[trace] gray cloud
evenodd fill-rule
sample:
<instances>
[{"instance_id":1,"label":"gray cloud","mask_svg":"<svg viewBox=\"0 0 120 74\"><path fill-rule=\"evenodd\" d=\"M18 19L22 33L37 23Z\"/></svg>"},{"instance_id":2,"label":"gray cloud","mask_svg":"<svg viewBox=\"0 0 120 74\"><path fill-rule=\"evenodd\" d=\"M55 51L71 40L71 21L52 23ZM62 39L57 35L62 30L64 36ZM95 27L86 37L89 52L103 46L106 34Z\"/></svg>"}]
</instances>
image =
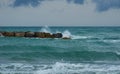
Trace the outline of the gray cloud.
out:
<instances>
[{"instance_id":1,"label":"gray cloud","mask_svg":"<svg viewBox=\"0 0 120 74\"><path fill-rule=\"evenodd\" d=\"M92 0L92 3L93 1L96 5L96 7L97 11L101 12L102 11L106 11L112 9L119 9L120 7L120 0ZM72 2L76 4L84 4L86 0L67 0L68 3L71 3Z\"/></svg>"},{"instance_id":2,"label":"gray cloud","mask_svg":"<svg viewBox=\"0 0 120 74\"><path fill-rule=\"evenodd\" d=\"M100 12L105 11L112 9L119 9L120 7L120 0L91 0L92 2L96 4L96 10ZM55 1L57 0L8 0L8 2L8 6L15 7L25 6L29 6L29 5L33 7L37 7L38 6L44 1ZM82 5L86 3L84 2L88 0L65 0L69 3L73 3ZM11 3L9 3L11 1L13 2ZM7 1L7 0L5 0L4 2ZM0 1L1 2L3 2L3 1ZM0 3L0 4L1 4L2 3ZM3 5L4 5L4 4L3 3Z\"/></svg>"},{"instance_id":3,"label":"gray cloud","mask_svg":"<svg viewBox=\"0 0 120 74\"><path fill-rule=\"evenodd\" d=\"M84 4L84 0L67 0L68 3L71 3L72 2L76 4Z\"/></svg>"},{"instance_id":4,"label":"gray cloud","mask_svg":"<svg viewBox=\"0 0 120 74\"><path fill-rule=\"evenodd\" d=\"M13 7L26 6L30 5L34 7L38 6L42 1L45 1L43 0L15 0L13 4Z\"/></svg>"},{"instance_id":5,"label":"gray cloud","mask_svg":"<svg viewBox=\"0 0 120 74\"><path fill-rule=\"evenodd\" d=\"M94 0L92 1L96 3L96 9L99 11L106 11L110 9L116 8L116 9L120 8L120 0Z\"/></svg>"}]
</instances>

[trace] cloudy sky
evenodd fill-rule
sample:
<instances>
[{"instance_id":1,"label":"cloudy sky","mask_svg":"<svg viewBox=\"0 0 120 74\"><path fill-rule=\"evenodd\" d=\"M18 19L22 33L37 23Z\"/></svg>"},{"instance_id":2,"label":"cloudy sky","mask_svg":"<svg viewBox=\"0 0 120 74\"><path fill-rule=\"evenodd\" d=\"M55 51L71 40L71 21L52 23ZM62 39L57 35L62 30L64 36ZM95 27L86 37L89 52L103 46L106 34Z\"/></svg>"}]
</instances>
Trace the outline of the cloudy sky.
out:
<instances>
[{"instance_id":1,"label":"cloudy sky","mask_svg":"<svg viewBox=\"0 0 120 74\"><path fill-rule=\"evenodd\" d=\"M56 26L120 26L120 0L0 0L0 26L41 26L45 25Z\"/></svg>"}]
</instances>

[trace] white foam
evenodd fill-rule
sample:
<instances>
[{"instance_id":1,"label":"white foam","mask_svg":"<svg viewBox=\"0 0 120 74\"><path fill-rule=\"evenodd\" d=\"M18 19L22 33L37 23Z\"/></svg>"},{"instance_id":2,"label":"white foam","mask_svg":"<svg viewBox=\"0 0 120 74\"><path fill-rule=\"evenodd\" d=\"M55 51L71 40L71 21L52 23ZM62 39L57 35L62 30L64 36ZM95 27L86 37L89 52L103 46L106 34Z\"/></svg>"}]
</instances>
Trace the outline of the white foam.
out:
<instances>
[{"instance_id":1,"label":"white foam","mask_svg":"<svg viewBox=\"0 0 120 74\"><path fill-rule=\"evenodd\" d=\"M92 37L90 36L82 36L72 35L72 39L87 39Z\"/></svg>"},{"instance_id":2,"label":"white foam","mask_svg":"<svg viewBox=\"0 0 120 74\"><path fill-rule=\"evenodd\" d=\"M71 38L72 34L67 30L66 30L62 33L63 35L63 37Z\"/></svg>"},{"instance_id":3,"label":"white foam","mask_svg":"<svg viewBox=\"0 0 120 74\"><path fill-rule=\"evenodd\" d=\"M120 40L103 40L103 42L110 43L119 43L120 41Z\"/></svg>"},{"instance_id":4,"label":"white foam","mask_svg":"<svg viewBox=\"0 0 120 74\"><path fill-rule=\"evenodd\" d=\"M120 51L113 51L118 55L120 55Z\"/></svg>"},{"instance_id":5,"label":"white foam","mask_svg":"<svg viewBox=\"0 0 120 74\"><path fill-rule=\"evenodd\" d=\"M4 37L2 33L0 33L0 37Z\"/></svg>"},{"instance_id":6,"label":"white foam","mask_svg":"<svg viewBox=\"0 0 120 74\"><path fill-rule=\"evenodd\" d=\"M19 63L4 64L0 64L0 73L5 74L9 74L7 73L12 74L18 73L21 74L119 74L120 72L120 64L103 64L99 63L101 64L97 63L99 64L95 63L94 64L86 63L75 63L77 64L73 63L65 63L57 62L54 64L27 64L23 63L25 64ZM14 68L9 68L12 66ZM36 68L34 67L37 66Z\"/></svg>"},{"instance_id":7,"label":"white foam","mask_svg":"<svg viewBox=\"0 0 120 74\"><path fill-rule=\"evenodd\" d=\"M109 74L113 74L120 73L120 65L112 65L102 64L104 65L98 64L81 64L83 63L76 64L64 63L60 63L59 62L55 63L54 66L53 64L51 69L40 70L36 72L38 73L36 74L102 74L106 73Z\"/></svg>"},{"instance_id":8,"label":"white foam","mask_svg":"<svg viewBox=\"0 0 120 74\"><path fill-rule=\"evenodd\" d=\"M73 39L84 39L91 38L91 36L84 36L76 35L70 34L72 33L68 30L66 30L62 33L63 35L63 39L65 37Z\"/></svg>"}]
</instances>

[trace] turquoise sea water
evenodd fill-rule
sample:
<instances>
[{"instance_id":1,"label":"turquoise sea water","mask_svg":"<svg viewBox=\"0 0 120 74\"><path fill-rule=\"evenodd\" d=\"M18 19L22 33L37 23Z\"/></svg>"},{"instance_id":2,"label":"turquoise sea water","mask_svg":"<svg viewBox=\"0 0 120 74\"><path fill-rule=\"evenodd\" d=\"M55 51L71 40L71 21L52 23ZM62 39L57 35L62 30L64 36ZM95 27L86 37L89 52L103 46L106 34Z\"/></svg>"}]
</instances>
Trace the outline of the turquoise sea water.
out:
<instances>
[{"instance_id":1,"label":"turquoise sea water","mask_svg":"<svg viewBox=\"0 0 120 74\"><path fill-rule=\"evenodd\" d=\"M37 31L41 31L53 33L60 32L65 36L71 37L72 38L67 40L61 39L48 39L34 38L14 37L0 37L0 73L5 74L54 74L120 74L120 27L0 27L0 31L32 31L36 32Z\"/></svg>"}]
</instances>

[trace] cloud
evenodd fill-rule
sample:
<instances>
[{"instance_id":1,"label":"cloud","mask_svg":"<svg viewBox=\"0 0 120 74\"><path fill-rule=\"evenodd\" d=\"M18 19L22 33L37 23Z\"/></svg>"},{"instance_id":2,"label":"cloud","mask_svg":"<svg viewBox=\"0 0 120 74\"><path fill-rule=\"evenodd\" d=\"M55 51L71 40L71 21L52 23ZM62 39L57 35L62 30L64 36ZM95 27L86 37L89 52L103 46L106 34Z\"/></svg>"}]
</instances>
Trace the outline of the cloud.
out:
<instances>
[{"instance_id":1,"label":"cloud","mask_svg":"<svg viewBox=\"0 0 120 74\"><path fill-rule=\"evenodd\" d=\"M96 3L96 9L99 11L106 11L110 9L119 9L120 7L120 0L94 0L92 1Z\"/></svg>"},{"instance_id":2,"label":"cloud","mask_svg":"<svg viewBox=\"0 0 120 74\"><path fill-rule=\"evenodd\" d=\"M120 0L60 0L68 3L81 4L79 5L89 4L89 2L93 1L91 2L96 4L96 10L100 12L107 11L111 9L120 9ZM4 6L2 7L7 6L16 7L25 6L29 6L36 7L40 5L43 1L50 1L54 2L55 1L60 1L58 0L0 0L0 6Z\"/></svg>"},{"instance_id":3,"label":"cloud","mask_svg":"<svg viewBox=\"0 0 120 74\"><path fill-rule=\"evenodd\" d=\"M102 11L106 11L112 9L119 9L120 7L120 0L91 0L92 2L96 4L96 7L97 11L102 12ZM67 0L68 3L72 3L70 2L77 4L85 4L85 1L88 1L86 0ZM89 1L90 1L90 0L89 0Z\"/></svg>"},{"instance_id":4,"label":"cloud","mask_svg":"<svg viewBox=\"0 0 120 74\"><path fill-rule=\"evenodd\" d=\"M15 0L13 4L13 7L26 6L32 5L30 6L35 7L39 5L42 1L45 1L43 0Z\"/></svg>"},{"instance_id":5,"label":"cloud","mask_svg":"<svg viewBox=\"0 0 120 74\"><path fill-rule=\"evenodd\" d=\"M13 5L14 1L15 0L0 0L0 7L8 7L12 5Z\"/></svg>"},{"instance_id":6,"label":"cloud","mask_svg":"<svg viewBox=\"0 0 120 74\"><path fill-rule=\"evenodd\" d=\"M104 4L104 7L109 6L109 4L103 3L103 4L101 3L105 1L97 0L98 1L92 0L84 0L79 3L75 3L76 0L41 0L34 0L38 3L35 4L35 7L33 3L34 8L33 6L32 8L32 0L27 0L27 3L26 0L19 0L23 2L18 3L19 5L14 6L16 7L6 6L9 5L14 5L16 4L16 0L0 0L0 4L2 4L0 8L0 26L41 26L45 25L56 26L75 26L73 25L80 26L102 26L100 25L107 26L120 26L120 20L119 22L120 16L120 10L118 6L117 8L119 9L112 9L117 7L115 6L113 6L101 11L105 11L102 13L95 12L95 9L99 10ZM117 0L109 0L111 5L111 1L112 2ZM119 4L119 1L118 2ZM27 6L29 7L26 7ZM110 9L112 10L109 10Z\"/></svg>"},{"instance_id":7,"label":"cloud","mask_svg":"<svg viewBox=\"0 0 120 74\"><path fill-rule=\"evenodd\" d=\"M67 0L68 3L71 3L72 2L76 4L84 4L84 0Z\"/></svg>"},{"instance_id":8,"label":"cloud","mask_svg":"<svg viewBox=\"0 0 120 74\"><path fill-rule=\"evenodd\" d=\"M56 0L15 0L12 6L14 7L27 6L32 5L30 6L35 7L41 4L41 2L46 1L58 1ZM84 4L84 0L66 0L68 3L83 4ZM63 1L64 1L64 0L60 0Z\"/></svg>"}]
</instances>

